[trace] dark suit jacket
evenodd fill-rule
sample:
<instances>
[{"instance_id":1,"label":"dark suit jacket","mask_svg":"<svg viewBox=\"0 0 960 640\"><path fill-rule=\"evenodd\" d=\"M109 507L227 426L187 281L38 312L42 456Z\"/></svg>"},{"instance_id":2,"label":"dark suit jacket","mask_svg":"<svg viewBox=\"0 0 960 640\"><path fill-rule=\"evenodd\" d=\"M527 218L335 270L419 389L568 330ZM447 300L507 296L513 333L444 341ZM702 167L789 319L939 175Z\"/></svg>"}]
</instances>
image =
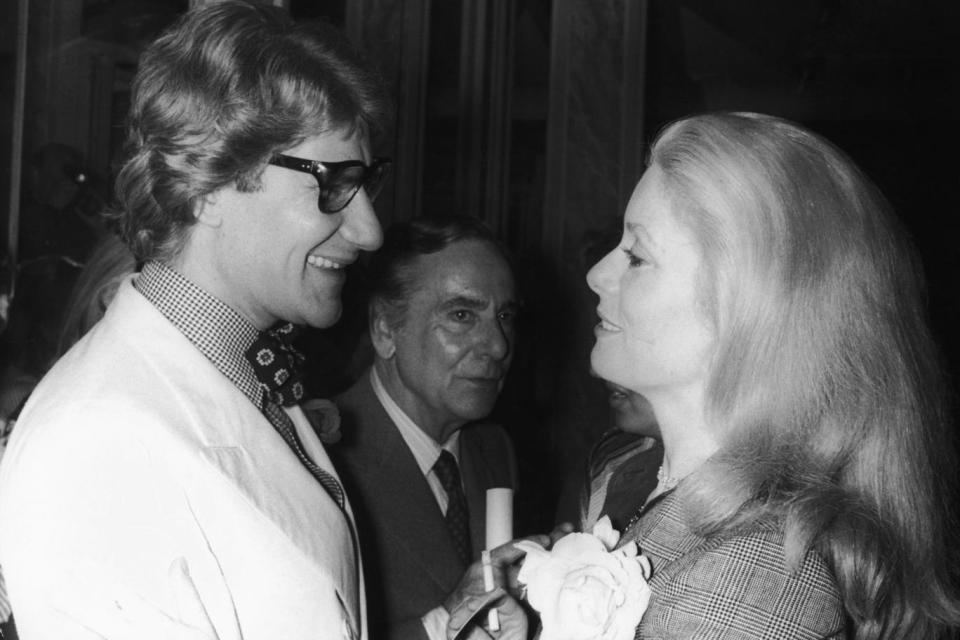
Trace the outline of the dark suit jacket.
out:
<instances>
[{"instance_id":1,"label":"dark suit jacket","mask_svg":"<svg viewBox=\"0 0 960 640\"><path fill-rule=\"evenodd\" d=\"M328 449L356 513L368 598L368 615L372 638L427 638L419 617L441 604L458 583L466 568L459 558L434 495L404 440L375 395L367 372L355 385L335 400L340 410L343 439ZM460 465L469 509L474 559L478 558L484 542L486 488L515 486L515 459L512 445L504 429L489 423L476 423L465 426L460 433Z\"/></svg>"},{"instance_id":2,"label":"dark suit jacket","mask_svg":"<svg viewBox=\"0 0 960 640\"><path fill-rule=\"evenodd\" d=\"M792 573L785 564L783 528L775 523L759 523L740 532L708 538L698 536L685 524L683 504L676 493L670 493L650 506L628 538L635 539L652 564L651 599L637 632L637 639L730 640L816 640L845 638L845 616L842 601L832 573L821 556L813 551L807 553L797 571Z\"/></svg>"}]
</instances>

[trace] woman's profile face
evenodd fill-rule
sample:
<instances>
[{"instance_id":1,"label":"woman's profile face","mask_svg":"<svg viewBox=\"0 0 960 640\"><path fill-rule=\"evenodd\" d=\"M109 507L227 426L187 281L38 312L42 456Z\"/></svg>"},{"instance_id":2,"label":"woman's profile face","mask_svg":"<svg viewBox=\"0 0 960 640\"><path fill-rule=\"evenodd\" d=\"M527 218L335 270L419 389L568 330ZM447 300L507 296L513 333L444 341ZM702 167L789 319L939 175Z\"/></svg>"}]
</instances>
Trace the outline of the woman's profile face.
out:
<instances>
[{"instance_id":1,"label":"woman's profile face","mask_svg":"<svg viewBox=\"0 0 960 640\"><path fill-rule=\"evenodd\" d=\"M698 303L697 278L702 260L701 252L691 232L677 222L673 204L663 187L660 169L654 166L647 171L636 188L626 209L623 236L618 246L590 270L587 283L599 296L598 313L600 321L595 330L596 342L591 355L591 364L597 375L625 388L650 397L689 392L703 393L716 333Z\"/></svg>"}]
</instances>

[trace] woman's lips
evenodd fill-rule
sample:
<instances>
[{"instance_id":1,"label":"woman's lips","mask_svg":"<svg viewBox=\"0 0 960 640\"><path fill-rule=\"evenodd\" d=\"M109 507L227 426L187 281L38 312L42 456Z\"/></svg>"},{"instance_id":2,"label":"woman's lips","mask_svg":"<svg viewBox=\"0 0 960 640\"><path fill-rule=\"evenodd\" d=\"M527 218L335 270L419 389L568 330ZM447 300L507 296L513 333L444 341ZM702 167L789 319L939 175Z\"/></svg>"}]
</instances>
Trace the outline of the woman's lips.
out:
<instances>
[{"instance_id":1,"label":"woman's lips","mask_svg":"<svg viewBox=\"0 0 960 640\"><path fill-rule=\"evenodd\" d=\"M620 327L611 322L602 314L598 313L599 321L596 327L597 331L612 332L620 332Z\"/></svg>"}]
</instances>

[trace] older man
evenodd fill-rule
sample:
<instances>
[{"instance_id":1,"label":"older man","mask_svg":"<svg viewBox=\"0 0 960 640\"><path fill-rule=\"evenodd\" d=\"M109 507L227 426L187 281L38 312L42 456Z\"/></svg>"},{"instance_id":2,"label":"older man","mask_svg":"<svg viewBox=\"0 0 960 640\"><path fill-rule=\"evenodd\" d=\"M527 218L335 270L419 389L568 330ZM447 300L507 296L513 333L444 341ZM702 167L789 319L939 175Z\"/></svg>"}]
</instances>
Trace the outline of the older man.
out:
<instances>
[{"instance_id":1,"label":"older man","mask_svg":"<svg viewBox=\"0 0 960 640\"><path fill-rule=\"evenodd\" d=\"M284 11L252 3L224 2L191 12L145 51L133 86L130 137L133 150L118 179L121 228L145 267L120 287L103 320L44 378L22 413L0 471L0 556L22 638L135 638L274 639L366 637L365 602L351 509L322 445L297 404L301 391L287 343L292 323L326 328L340 317L345 267L382 243L381 231L372 206L387 161L372 157L367 135L385 116L380 86L336 32L319 25L295 24Z\"/></svg>"},{"instance_id":2,"label":"older man","mask_svg":"<svg viewBox=\"0 0 960 640\"><path fill-rule=\"evenodd\" d=\"M336 399L342 414L344 439L330 451L356 506L367 573L374 631L391 638L424 638L442 628L443 609L438 607L455 589L466 567L477 558L484 543L485 489L515 486L513 446L503 428L482 420L489 415L502 388L514 351L517 304L514 280L503 251L485 226L474 218L454 217L440 219L422 219L390 228L383 249L371 258L370 335L375 353L374 365L351 389Z\"/></svg>"}]
</instances>

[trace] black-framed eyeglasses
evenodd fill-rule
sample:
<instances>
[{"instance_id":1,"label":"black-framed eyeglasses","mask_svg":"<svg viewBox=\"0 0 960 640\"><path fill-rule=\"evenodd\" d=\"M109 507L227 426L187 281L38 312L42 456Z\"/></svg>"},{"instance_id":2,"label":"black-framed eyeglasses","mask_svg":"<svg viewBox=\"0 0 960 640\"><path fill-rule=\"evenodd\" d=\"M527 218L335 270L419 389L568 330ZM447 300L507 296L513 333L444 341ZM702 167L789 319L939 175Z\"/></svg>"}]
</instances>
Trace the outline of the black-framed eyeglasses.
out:
<instances>
[{"instance_id":1,"label":"black-framed eyeglasses","mask_svg":"<svg viewBox=\"0 0 960 640\"><path fill-rule=\"evenodd\" d=\"M338 162L327 162L306 159L280 154L276 154L268 163L272 165L313 175L319 186L318 208L324 214L334 214L341 211L348 206L362 186L367 196L372 202L377 196L383 184L383 180L391 163L390 158L374 157L369 166L358 160L353 160Z\"/></svg>"}]
</instances>

